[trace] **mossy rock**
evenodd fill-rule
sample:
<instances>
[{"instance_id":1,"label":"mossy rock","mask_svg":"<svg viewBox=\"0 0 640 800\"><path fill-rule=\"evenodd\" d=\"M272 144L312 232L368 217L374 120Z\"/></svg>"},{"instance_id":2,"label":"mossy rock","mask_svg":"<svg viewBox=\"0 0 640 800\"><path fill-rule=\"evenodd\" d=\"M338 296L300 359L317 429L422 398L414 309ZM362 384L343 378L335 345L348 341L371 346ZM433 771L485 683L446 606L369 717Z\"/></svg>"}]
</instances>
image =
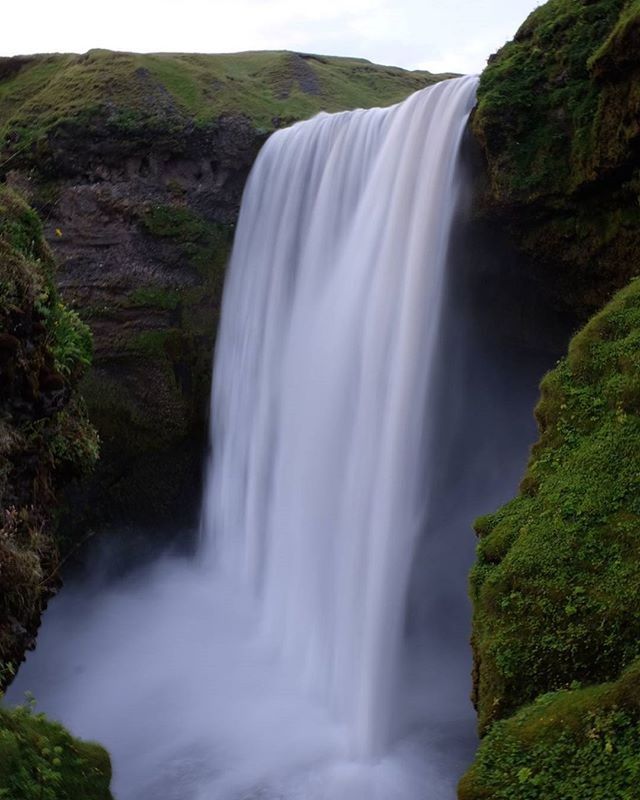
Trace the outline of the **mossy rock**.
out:
<instances>
[{"instance_id":1,"label":"mossy rock","mask_svg":"<svg viewBox=\"0 0 640 800\"><path fill-rule=\"evenodd\" d=\"M47 720L43 715L33 713L27 706L13 709L0 708L0 797L10 800L113 800L110 790L111 766L108 754L103 748L96 744L76 739L60 724Z\"/></svg>"},{"instance_id":2,"label":"mossy rock","mask_svg":"<svg viewBox=\"0 0 640 800\"><path fill-rule=\"evenodd\" d=\"M634 662L616 682L593 687L579 688L543 695L509 719L495 723L481 744L474 763L460 783L458 791L459 800L627 800L637 798L640 779L640 660Z\"/></svg>"},{"instance_id":3,"label":"mossy rock","mask_svg":"<svg viewBox=\"0 0 640 800\"><path fill-rule=\"evenodd\" d=\"M559 274L559 299L585 320L640 271L640 74L638 35L640 28L640 5L637 0L551 0L533 12L511 41L491 59L481 78L472 127L485 153L489 183L484 199L485 211L507 223L523 251L532 256L541 274Z\"/></svg>"},{"instance_id":4,"label":"mossy rock","mask_svg":"<svg viewBox=\"0 0 640 800\"><path fill-rule=\"evenodd\" d=\"M74 496L68 520L74 528L101 521L124 520L153 525L173 517L178 524L193 522L197 503L193 491L200 483L203 453L206 447L213 346L220 312L225 269L231 246L233 228L209 221L182 204L150 204L139 211L138 225L148 238L175 249L174 259L180 274L194 276L191 284L175 286L158 283L135 288L120 299L118 307L78 308L85 320L97 328L98 349L93 367L81 385L91 419L100 433L102 444L102 459L84 496Z\"/></svg>"},{"instance_id":5,"label":"mossy rock","mask_svg":"<svg viewBox=\"0 0 640 800\"><path fill-rule=\"evenodd\" d=\"M600 139L602 88L592 77L591 63L609 39L628 0L550 0L531 14L512 41L493 58L481 78L474 127L491 156L490 165L494 191L498 197L507 201L532 199L541 195L566 193L592 178L599 163L603 143Z\"/></svg>"},{"instance_id":6,"label":"mossy rock","mask_svg":"<svg viewBox=\"0 0 640 800\"><path fill-rule=\"evenodd\" d=\"M17 194L0 185L0 689L10 681L27 648L32 646L43 608L59 584L57 569L62 535L56 528L61 492L69 482L90 473L98 456L98 440L76 388L91 360L91 336L84 322L61 302L54 284L55 262L45 242L38 217Z\"/></svg>"},{"instance_id":7,"label":"mossy rock","mask_svg":"<svg viewBox=\"0 0 640 800\"><path fill-rule=\"evenodd\" d=\"M635 280L615 297L571 342L568 355L543 380L536 413L541 435L533 451L519 497L477 523L479 541L478 558L470 579L474 607L473 638L476 668L475 696L481 731L542 694L570 686L573 682L594 683L611 680L640 655L640 456L640 280Z\"/></svg>"}]
</instances>

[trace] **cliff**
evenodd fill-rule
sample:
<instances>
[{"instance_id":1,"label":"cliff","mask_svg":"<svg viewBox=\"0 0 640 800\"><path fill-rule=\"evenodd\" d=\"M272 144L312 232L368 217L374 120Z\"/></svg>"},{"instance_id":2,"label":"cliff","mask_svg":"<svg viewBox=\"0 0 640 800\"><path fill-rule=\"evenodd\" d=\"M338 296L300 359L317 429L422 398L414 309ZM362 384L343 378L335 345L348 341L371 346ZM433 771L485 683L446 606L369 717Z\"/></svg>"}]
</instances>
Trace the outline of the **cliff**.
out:
<instances>
[{"instance_id":1,"label":"cliff","mask_svg":"<svg viewBox=\"0 0 640 800\"><path fill-rule=\"evenodd\" d=\"M552 0L533 12L510 43L492 58L481 79L473 129L485 156L488 177L483 199L485 214L507 226L522 250L533 258L540 273L558 280L562 301L583 318L594 312L640 271L640 48L640 4L635 0Z\"/></svg>"},{"instance_id":2,"label":"cliff","mask_svg":"<svg viewBox=\"0 0 640 800\"><path fill-rule=\"evenodd\" d=\"M94 366L82 386L90 414L102 437L102 456L93 485L74 501L76 516L136 519L148 522L195 510L207 421L213 345L225 268L244 183L261 144L273 129L319 112L393 103L443 77L380 66L361 60L282 52L245 53L228 55L145 55L92 51L83 56L55 55L0 60L0 174L29 197L45 219L45 235L60 262L57 281L62 295L92 329L95 345Z\"/></svg>"},{"instance_id":3,"label":"cliff","mask_svg":"<svg viewBox=\"0 0 640 800\"><path fill-rule=\"evenodd\" d=\"M640 764L638 745L640 734L640 662L636 661L619 679L612 683L561 691L540 696L534 704L526 706L512 717L496 723L481 745L474 765L461 782L458 795L461 800L545 800L555 798L566 800L626 800L637 796L637 777Z\"/></svg>"},{"instance_id":4,"label":"cliff","mask_svg":"<svg viewBox=\"0 0 640 800\"><path fill-rule=\"evenodd\" d=\"M32 648L42 609L58 586L57 567L64 532L56 530L61 491L70 481L90 472L97 458L98 441L95 429L89 424L76 388L91 359L91 338L87 327L60 300L54 284L55 262L43 239L41 225L35 213L14 193L0 186L0 690L9 682L26 649Z\"/></svg>"},{"instance_id":5,"label":"cliff","mask_svg":"<svg viewBox=\"0 0 640 800\"><path fill-rule=\"evenodd\" d=\"M27 649L33 648L42 612L59 585L58 568L61 555L72 543L57 525L62 489L72 480L87 474L93 467L99 450L96 431L89 423L76 387L91 360L91 337L87 326L61 302L54 284L55 262L44 240L39 218L16 194L0 186L0 692L10 682ZM29 707L11 710L0 707L0 796L25 800L40 800L45 797L110 800L109 785L111 770L107 753L98 746L76 740L60 726L32 712Z\"/></svg>"},{"instance_id":6,"label":"cliff","mask_svg":"<svg viewBox=\"0 0 640 800\"><path fill-rule=\"evenodd\" d=\"M640 279L619 293L572 341L566 358L545 377L536 414L541 432L518 497L497 512L478 521L479 550L471 581L474 608L475 698L481 730L488 733L476 764L463 782L460 798L509 798L624 798L640 767L640 620L636 611L640 602ZM560 770L565 794L550 791ZM534 705L512 714L532 700ZM598 684L618 680L612 687Z\"/></svg>"},{"instance_id":7,"label":"cliff","mask_svg":"<svg viewBox=\"0 0 640 800\"><path fill-rule=\"evenodd\" d=\"M480 204L484 217L504 223L528 259L526 263L553 287L558 299L580 319L591 318L572 340L566 357L543 379L536 415L540 432L517 498L475 524L479 537L478 558L470 579L473 604L474 694L483 741L475 763L460 785L460 799L535 800L553 796L569 800L630 798L640 767L640 712L638 670L640 631L637 620L640 550L640 285L635 278L640 272L640 78L639 67L640 3L621 0L552 0L532 14L511 42L493 58L482 77L473 127L486 159L487 181Z\"/></svg>"}]
</instances>

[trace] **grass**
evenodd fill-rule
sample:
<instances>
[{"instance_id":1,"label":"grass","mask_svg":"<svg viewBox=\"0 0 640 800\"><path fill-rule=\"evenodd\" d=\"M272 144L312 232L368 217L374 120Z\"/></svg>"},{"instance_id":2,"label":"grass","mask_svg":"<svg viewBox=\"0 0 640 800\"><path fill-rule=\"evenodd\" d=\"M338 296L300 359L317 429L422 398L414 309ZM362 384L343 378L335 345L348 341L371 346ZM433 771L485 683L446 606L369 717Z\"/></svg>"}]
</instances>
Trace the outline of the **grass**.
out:
<instances>
[{"instance_id":1,"label":"grass","mask_svg":"<svg viewBox=\"0 0 640 800\"><path fill-rule=\"evenodd\" d=\"M12 709L0 707L0 797L9 800L112 800L109 785L111 777L111 767L108 754L99 745L74 739L60 724L47 720L42 714L35 714L29 705Z\"/></svg>"},{"instance_id":2,"label":"grass","mask_svg":"<svg viewBox=\"0 0 640 800\"><path fill-rule=\"evenodd\" d=\"M388 105L402 100L410 93L442 78L423 71L410 72L397 68L374 65L366 60L303 55L287 52L254 52L218 55L178 54L139 54L94 50L82 55L46 55L15 59L0 59L0 142L0 161L16 158L27 150L32 157L47 150L46 139L58 126L71 123L88 126L105 123L124 133L143 128L167 131L183 129L186 124L210 125L223 115L243 115L263 131L270 131L281 122L305 118L321 111L336 111L359 106Z\"/></svg>"},{"instance_id":3,"label":"grass","mask_svg":"<svg viewBox=\"0 0 640 800\"><path fill-rule=\"evenodd\" d=\"M178 291L157 286L150 286L137 289L131 292L128 297L128 304L132 307L147 307L170 311L176 310L180 303L180 294Z\"/></svg>"},{"instance_id":4,"label":"grass","mask_svg":"<svg viewBox=\"0 0 640 800\"><path fill-rule=\"evenodd\" d=\"M482 743L473 766L460 782L458 800L549 800L553 798L574 800L635 800L640 779L640 661L635 661L617 682L593 687L580 688L544 695L509 719L495 724Z\"/></svg>"}]
</instances>

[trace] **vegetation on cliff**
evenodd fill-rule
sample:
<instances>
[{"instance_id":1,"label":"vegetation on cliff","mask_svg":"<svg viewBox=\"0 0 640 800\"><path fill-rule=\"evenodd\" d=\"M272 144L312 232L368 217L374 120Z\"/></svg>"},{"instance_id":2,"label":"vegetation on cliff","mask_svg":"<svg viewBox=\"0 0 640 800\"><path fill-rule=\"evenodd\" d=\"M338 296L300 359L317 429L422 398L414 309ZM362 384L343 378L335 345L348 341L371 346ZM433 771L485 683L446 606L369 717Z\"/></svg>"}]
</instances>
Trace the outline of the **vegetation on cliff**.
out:
<instances>
[{"instance_id":1,"label":"vegetation on cliff","mask_svg":"<svg viewBox=\"0 0 640 800\"><path fill-rule=\"evenodd\" d=\"M42 611L59 584L57 569L61 551L69 544L56 528L61 490L71 479L81 477L93 468L98 454L97 433L88 421L76 387L91 362L91 334L77 314L62 303L54 284L55 262L43 238L42 226L36 214L16 193L0 186L0 692L11 681L26 649L32 648ZM100 746L77 741L61 726L26 708L0 708L0 796L20 800L109 800L110 765L107 753Z\"/></svg>"},{"instance_id":2,"label":"vegetation on cliff","mask_svg":"<svg viewBox=\"0 0 640 800\"><path fill-rule=\"evenodd\" d=\"M640 655L640 551L640 280L634 280L572 340L567 357L543 380L536 414L541 434L532 454L520 495L496 513L478 520L479 550L471 581L475 611L474 642L478 668L476 699L482 729L543 693L570 686L573 682L592 683L616 678L622 669Z\"/></svg>"},{"instance_id":3,"label":"vegetation on cliff","mask_svg":"<svg viewBox=\"0 0 640 800\"><path fill-rule=\"evenodd\" d=\"M640 272L640 175L640 5L637 0L551 0L532 13L511 42L492 58L481 79L473 128L486 156L489 179L485 200L487 211L507 221L523 250L534 257L539 271L560 276L559 298L584 318L599 308L618 289Z\"/></svg>"},{"instance_id":4,"label":"vegetation on cliff","mask_svg":"<svg viewBox=\"0 0 640 800\"><path fill-rule=\"evenodd\" d=\"M572 800L628 800L636 796L640 772L640 660L636 662L614 683L562 691L543 695L510 718L496 723L482 743L474 765L460 783L458 800L548 800L552 798Z\"/></svg>"},{"instance_id":5,"label":"vegetation on cliff","mask_svg":"<svg viewBox=\"0 0 640 800\"><path fill-rule=\"evenodd\" d=\"M53 533L61 489L74 477L80 477L93 467L98 453L97 436L74 389L91 361L91 336L77 314L61 304L54 282L55 263L45 242L37 215L11 190L0 188L0 688L10 680L26 649L32 645L42 610L56 588L59 545Z\"/></svg>"},{"instance_id":6,"label":"vegetation on cliff","mask_svg":"<svg viewBox=\"0 0 640 800\"><path fill-rule=\"evenodd\" d=\"M475 699L481 731L488 732L475 764L461 785L461 798L508 798L523 800L548 797L622 799L640 773L640 668L640 621L637 613L640 591L640 279L625 288L572 339L567 357L543 380L536 414L540 431L519 496L495 513L478 520L479 550L471 581L474 610ZM616 679L627 666L631 669L613 686L595 685ZM533 700L533 704L506 721L498 722ZM590 688L552 695L547 693L582 686Z\"/></svg>"},{"instance_id":7,"label":"vegetation on cliff","mask_svg":"<svg viewBox=\"0 0 640 800\"><path fill-rule=\"evenodd\" d=\"M211 377L212 346L219 317L224 272L231 244L230 227L209 222L183 205L152 205L141 208L138 223L144 235L159 241L164 250L172 249L183 273L195 275L197 279L185 285L165 284L161 279L124 291L99 305L80 308L83 317L98 329L116 325L123 316L131 321L117 329L117 335L99 348L96 366L83 381L82 389L92 421L100 431L103 457L96 473L96 492L103 496L93 497L94 507L109 504L109 513L131 519L161 518L189 499L199 480L199 458L206 436L206 423Z\"/></svg>"},{"instance_id":8,"label":"vegetation on cliff","mask_svg":"<svg viewBox=\"0 0 640 800\"><path fill-rule=\"evenodd\" d=\"M482 76L472 126L486 158L487 178L480 209L491 221L506 223L524 254L526 269L554 288L556 299L582 321L597 312L570 343L568 354L543 380L536 416L541 431L517 497L501 509L477 521L478 557L470 579L473 603L474 695L483 740L476 761L459 786L460 800L542 800L556 796L572 800L627 800L640 776L640 624L637 612L640 596L640 285L640 92L640 3L636 0L550 0L531 14L512 40L493 57Z\"/></svg>"}]
</instances>

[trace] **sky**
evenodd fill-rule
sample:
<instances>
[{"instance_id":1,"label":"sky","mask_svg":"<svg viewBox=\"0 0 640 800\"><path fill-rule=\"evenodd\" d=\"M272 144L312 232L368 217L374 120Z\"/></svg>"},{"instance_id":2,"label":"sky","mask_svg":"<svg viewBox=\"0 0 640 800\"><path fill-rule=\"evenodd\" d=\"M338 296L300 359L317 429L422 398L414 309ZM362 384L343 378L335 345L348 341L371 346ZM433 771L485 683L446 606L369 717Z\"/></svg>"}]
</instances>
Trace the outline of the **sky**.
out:
<instances>
[{"instance_id":1,"label":"sky","mask_svg":"<svg viewBox=\"0 0 640 800\"><path fill-rule=\"evenodd\" d=\"M377 63L432 71L481 72L488 56L511 38L529 13L540 3L532 0L317 0L175 0L49 0L3 0L0 56L48 52L85 52L93 47L142 52L232 52L261 49L291 50L323 54L363 57Z\"/></svg>"}]
</instances>

